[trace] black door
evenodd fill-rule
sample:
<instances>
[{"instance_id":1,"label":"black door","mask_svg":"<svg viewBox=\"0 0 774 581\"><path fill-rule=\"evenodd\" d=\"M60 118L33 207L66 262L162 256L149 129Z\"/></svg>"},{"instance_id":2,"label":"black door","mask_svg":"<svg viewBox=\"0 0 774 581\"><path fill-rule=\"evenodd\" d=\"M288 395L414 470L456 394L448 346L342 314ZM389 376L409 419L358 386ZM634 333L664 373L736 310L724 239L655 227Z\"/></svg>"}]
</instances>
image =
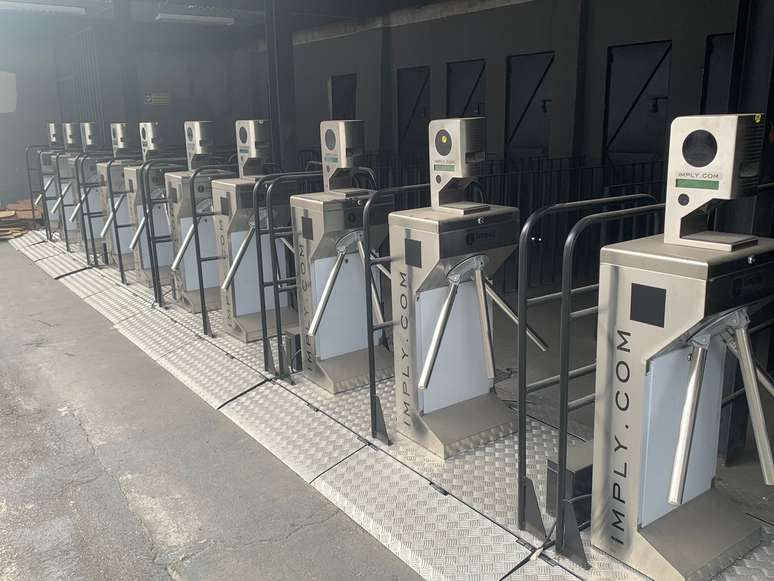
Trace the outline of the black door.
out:
<instances>
[{"instance_id":1,"label":"black door","mask_svg":"<svg viewBox=\"0 0 774 581\"><path fill-rule=\"evenodd\" d=\"M611 47L608 52L607 92L603 152L606 163L620 164L663 159L669 121L669 85L671 41L659 42Z\"/></svg>"},{"instance_id":2,"label":"black door","mask_svg":"<svg viewBox=\"0 0 774 581\"><path fill-rule=\"evenodd\" d=\"M551 72L554 59L553 51L535 54L512 56L508 58L507 67L505 153L508 167L517 167L523 158L548 156L552 94Z\"/></svg>"},{"instance_id":3,"label":"black door","mask_svg":"<svg viewBox=\"0 0 774 581\"><path fill-rule=\"evenodd\" d=\"M728 112L728 102L734 33L711 35L707 37L701 99L701 114L720 114Z\"/></svg>"},{"instance_id":4,"label":"black door","mask_svg":"<svg viewBox=\"0 0 774 581\"><path fill-rule=\"evenodd\" d=\"M428 145L428 126L430 119L430 68L426 66L400 69L397 72L398 148L402 159L406 161L423 159L427 157Z\"/></svg>"},{"instance_id":5,"label":"black door","mask_svg":"<svg viewBox=\"0 0 774 581\"><path fill-rule=\"evenodd\" d=\"M468 61L456 62L447 64L447 114L448 118L485 116L486 84L486 62L482 59Z\"/></svg>"},{"instance_id":6,"label":"black door","mask_svg":"<svg viewBox=\"0 0 774 581\"><path fill-rule=\"evenodd\" d=\"M352 120L357 118L356 108L357 78L357 74L348 74L344 75L332 76L329 81L329 101L330 105L331 119L336 120Z\"/></svg>"}]
</instances>

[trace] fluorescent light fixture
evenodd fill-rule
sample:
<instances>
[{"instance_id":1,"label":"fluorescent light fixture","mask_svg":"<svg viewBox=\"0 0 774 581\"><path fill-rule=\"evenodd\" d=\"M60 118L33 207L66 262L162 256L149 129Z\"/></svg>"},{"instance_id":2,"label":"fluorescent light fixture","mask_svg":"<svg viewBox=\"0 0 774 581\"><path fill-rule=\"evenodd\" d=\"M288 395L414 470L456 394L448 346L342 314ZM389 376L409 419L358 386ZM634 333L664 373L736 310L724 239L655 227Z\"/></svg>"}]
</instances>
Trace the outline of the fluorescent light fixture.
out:
<instances>
[{"instance_id":1,"label":"fluorescent light fixture","mask_svg":"<svg viewBox=\"0 0 774 581\"><path fill-rule=\"evenodd\" d=\"M155 18L156 21L163 22L170 22L196 24L210 25L231 26L235 24L235 19L231 17L201 15L173 13L159 13Z\"/></svg>"},{"instance_id":2,"label":"fluorescent light fixture","mask_svg":"<svg viewBox=\"0 0 774 581\"><path fill-rule=\"evenodd\" d=\"M44 13L69 14L74 15L86 15L86 8L81 6L71 6L51 4L44 4L28 2L0 0L0 10L25 12Z\"/></svg>"}]
</instances>

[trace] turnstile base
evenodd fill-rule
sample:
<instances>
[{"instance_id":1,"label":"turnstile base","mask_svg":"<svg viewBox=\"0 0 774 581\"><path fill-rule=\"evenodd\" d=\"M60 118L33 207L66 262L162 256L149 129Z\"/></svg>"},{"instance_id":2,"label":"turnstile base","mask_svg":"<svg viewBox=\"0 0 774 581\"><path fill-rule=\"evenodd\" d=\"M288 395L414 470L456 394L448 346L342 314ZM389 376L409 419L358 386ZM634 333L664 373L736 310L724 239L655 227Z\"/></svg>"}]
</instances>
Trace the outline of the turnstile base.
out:
<instances>
[{"instance_id":1,"label":"turnstile base","mask_svg":"<svg viewBox=\"0 0 774 581\"><path fill-rule=\"evenodd\" d=\"M152 274L150 269L144 269L135 268L137 282L150 288L153 286L153 281ZM159 269L159 276L162 285L167 285L171 284L172 278L171 271L169 266L161 266Z\"/></svg>"},{"instance_id":2,"label":"turnstile base","mask_svg":"<svg viewBox=\"0 0 774 581\"><path fill-rule=\"evenodd\" d=\"M509 408L493 393L489 393L422 415L423 430L408 430L399 422L398 427L401 432L421 445L440 457L446 459L460 452L481 446L510 434L516 430L516 414Z\"/></svg>"},{"instance_id":3,"label":"turnstile base","mask_svg":"<svg viewBox=\"0 0 774 581\"><path fill-rule=\"evenodd\" d=\"M177 304L189 312L196 314L201 313L201 302L200 295L198 290L193 290L189 291L184 291L178 295ZM204 289L205 301L208 311L216 310L220 309L220 299L221 295L219 287L210 287Z\"/></svg>"},{"instance_id":4,"label":"turnstile base","mask_svg":"<svg viewBox=\"0 0 774 581\"><path fill-rule=\"evenodd\" d=\"M261 322L259 313L252 313L250 314L238 316L232 319L224 319L223 324L223 328L225 332L245 343L249 343L262 339L262 335ZM283 329L283 333L297 333L298 317L296 311L289 307L282 307L281 314ZM265 311L268 335L271 337L276 335L275 310Z\"/></svg>"},{"instance_id":5,"label":"turnstile base","mask_svg":"<svg viewBox=\"0 0 774 581\"><path fill-rule=\"evenodd\" d=\"M336 394L366 385L369 381L368 370L368 349L364 349L326 359L314 361L310 364L303 362L303 374L313 382L331 393ZM375 358L376 380L380 381L393 376L393 354L381 345L376 345L375 350Z\"/></svg>"},{"instance_id":6,"label":"turnstile base","mask_svg":"<svg viewBox=\"0 0 774 581\"><path fill-rule=\"evenodd\" d=\"M644 552L635 547L629 565L655 579L667 581L702 581L711 578L728 567L759 544L761 540L760 524L742 512L737 505L715 490L710 490L686 503L640 530L640 534L652 549Z\"/></svg>"}]
</instances>

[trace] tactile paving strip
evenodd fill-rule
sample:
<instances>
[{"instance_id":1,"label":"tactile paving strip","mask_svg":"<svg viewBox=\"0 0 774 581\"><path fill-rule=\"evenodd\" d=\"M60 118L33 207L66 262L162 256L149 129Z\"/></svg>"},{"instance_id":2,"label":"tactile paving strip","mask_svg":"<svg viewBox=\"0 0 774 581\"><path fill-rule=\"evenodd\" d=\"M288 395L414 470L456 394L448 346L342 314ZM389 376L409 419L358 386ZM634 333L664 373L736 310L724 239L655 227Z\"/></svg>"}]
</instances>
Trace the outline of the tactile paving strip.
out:
<instances>
[{"instance_id":1,"label":"tactile paving strip","mask_svg":"<svg viewBox=\"0 0 774 581\"><path fill-rule=\"evenodd\" d=\"M217 407L264 379L261 375L206 341L201 338L157 360L157 362L190 388L212 406Z\"/></svg>"},{"instance_id":2,"label":"tactile paving strip","mask_svg":"<svg viewBox=\"0 0 774 581\"><path fill-rule=\"evenodd\" d=\"M308 482L313 479L365 445L353 433L306 404L294 395L277 385L269 383L254 390L223 408L222 412Z\"/></svg>"},{"instance_id":3,"label":"tactile paving strip","mask_svg":"<svg viewBox=\"0 0 774 581\"><path fill-rule=\"evenodd\" d=\"M155 360L198 339L196 335L186 328L167 317L154 308L131 317L116 325L115 328L139 347L150 357Z\"/></svg>"},{"instance_id":4,"label":"tactile paving strip","mask_svg":"<svg viewBox=\"0 0 774 581\"><path fill-rule=\"evenodd\" d=\"M427 580L497 580L530 552L518 539L454 498L435 489L424 479L382 452L366 447L315 480L313 485L351 518ZM520 579L539 580L573 579L566 572L543 561L529 561L515 576Z\"/></svg>"}]
</instances>

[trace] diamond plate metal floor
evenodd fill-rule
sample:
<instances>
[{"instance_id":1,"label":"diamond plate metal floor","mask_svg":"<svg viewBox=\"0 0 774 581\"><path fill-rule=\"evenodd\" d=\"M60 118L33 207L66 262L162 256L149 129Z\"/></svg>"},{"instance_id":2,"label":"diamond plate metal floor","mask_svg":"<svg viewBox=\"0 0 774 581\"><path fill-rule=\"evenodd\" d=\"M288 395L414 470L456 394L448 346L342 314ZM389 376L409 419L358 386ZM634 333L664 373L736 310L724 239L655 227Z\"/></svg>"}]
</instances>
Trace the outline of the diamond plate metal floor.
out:
<instances>
[{"instance_id":1,"label":"diamond plate metal floor","mask_svg":"<svg viewBox=\"0 0 774 581\"><path fill-rule=\"evenodd\" d=\"M260 374L205 340L200 338L158 359L157 362L211 405L216 408L265 379Z\"/></svg>"},{"instance_id":2,"label":"diamond plate metal floor","mask_svg":"<svg viewBox=\"0 0 774 581\"><path fill-rule=\"evenodd\" d=\"M156 360L199 339L192 331L170 319L156 309L149 309L129 318L115 325L115 328L144 351L149 357Z\"/></svg>"},{"instance_id":3,"label":"diamond plate metal floor","mask_svg":"<svg viewBox=\"0 0 774 581\"><path fill-rule=\"evenodd\" d=\"M268 382L223 408L227 416L308 482L313 480L352 454L367 445L352 432L308 405L280 386Z\"/></svg>"},{"instance_id":4,"label":"diamond plate metal floor","mask_svg":"<svg viewBox=\"0 0 774 581\"><path fill-rule=\"evenodd\" d=\"M428 481L381 451L367 447L318 478L313 485L350 517L425 578L432 580L471 580L498 579L531 552L517 538L456 499L433 488ZM527 563L518 573L518 579L555 580L571 578L562 570L538 559Z\"/></svg>"},{"instance_id":5,"label":"diamond plate metal floor","mask_svg":"<svg viewBox=\"0 0 774 581\"><path fill-rule=\"evenodd\" d=\"M201 318L173 305L163 308L153 307L153 290L135 283L133 273L127 273L131 285L123 286L115 268L101 268L72 273L59 280L115 324L115 328L206 401L221 411L427 579L497 579L528 555L542 540L516 530L517 441L515 434L443 462L395 431L394 388L391 380L381 382L377 388L394 445L388 447L370 438L370 413L367 387L333 396L296 373L290 380L266 379L260 343L245 344L223 332L220 311L209 312L214 338L201 335ZM525 564L512 578L536 580L583 579L639 580L645 578L590 546L588 531L581 533L592 568L584 570L549 551ZM528 432L528 470L542 506L546 497L546 458L557 451L557 431L547 423L549 400L531 405ZM42 242L44 235L33 231L11 243L53 277L85 267L84 256L63 254L65 244ZM764 527L764 543L717 578L728 581L774 579L774 526ZM276 339L271 348L276 359ZM547 528L552 520L544 515Z\"/></svg>"}]
</instances>

